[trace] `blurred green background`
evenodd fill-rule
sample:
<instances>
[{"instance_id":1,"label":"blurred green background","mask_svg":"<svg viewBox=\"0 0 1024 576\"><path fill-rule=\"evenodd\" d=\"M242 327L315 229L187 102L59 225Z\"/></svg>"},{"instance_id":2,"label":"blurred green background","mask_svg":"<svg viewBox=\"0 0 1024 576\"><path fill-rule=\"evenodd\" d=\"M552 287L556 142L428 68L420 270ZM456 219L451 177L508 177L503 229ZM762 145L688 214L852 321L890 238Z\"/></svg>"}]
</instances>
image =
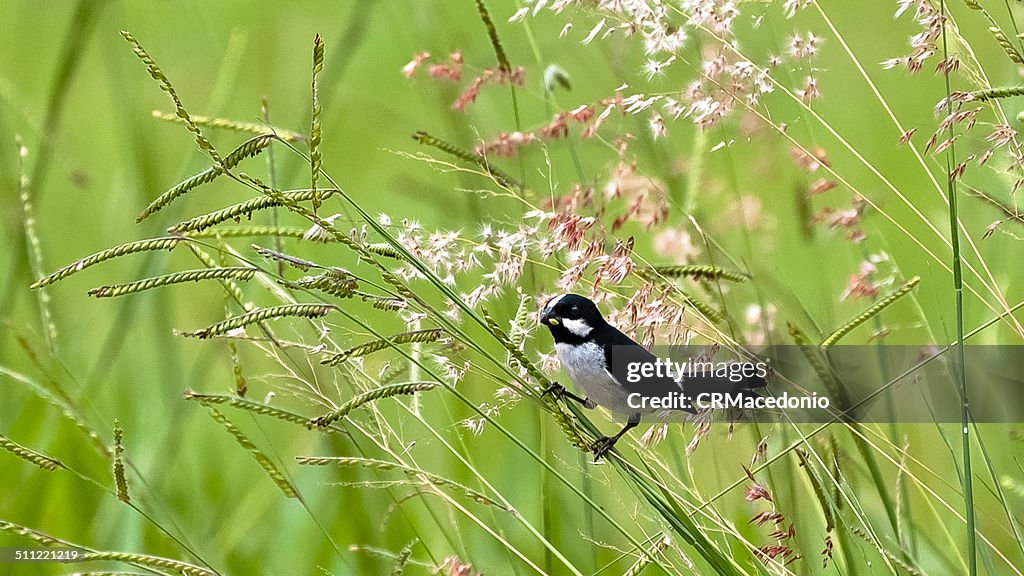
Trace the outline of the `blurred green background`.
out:
<instances>
[{"instance_id":1,"label":"blurred green background","mask_svg":"<svg viewBox=\"0 0 1024 576\"><path fill-rule=\"evenodd\" d=\"M224 300L216 282L97 302L86 295L87 288L190 267L184 254L130 257L84 272L48 289L58 336L56 357L47 354L26 256L15 135L22 137L45 271L128 240L159 236L170 223L247 198L238 185L218 181L138 226L133 219L148 202L174 183L209 166L185 129L150 117L170 105L118 33L129 29L161 65L191 113L256 122L265 96L273 125L308 132L311 38L319 32L327 44L322 86L325 169L369 212L472 233L485 223L514 228L524 208L509 198L480 198L465 191L486 181L435 169L402 153L423 152L410 137L419 128L465 147L516 125L507 87L489 87L466 113L450 110L461 87L399 73L413 55L426 49L439 59L460 49L470 71L495 65L491 46L471 1L88 1L34 2L6 0L0 20L0 421L0 434L54 456L109 488L109 466L68 421L31 391L57 381L106 440L115 417L123 423L136 501L162 526L186 540L224 574L359 574L388 573L393 560L352 546L398 551L415 537L427 539L412 557L432 565L455 553L488 574L531 573L495 537L438 499L413 499L393 512L395 492L326 483L380 480L368 472L297 468L294 454L356 455L354 444L276 423L233 417L262 447L282 461L306 497L310 514L281 496L255 465L204 412L181 398L185 388L224 393L234 387L229 354L223 343L181 339L171 331L199 328L223 317ZM898 224L868 210L864 245L854 245L819 227L806 233L802 194L813 179L791 161L789 142L763 126L751 133L732 120L698 137L688 120L669 123L669 138L653 142L643 118L613 116L608 133L631 131L642 169L665 175L676 207L684 197L715 240L761 282L730 293L730 315L743 318L743 302L770 302L780 310L776 337L785 335L785 321L812 318L825 333L865 308L865 301L838 301L865 254L887 252L898 279L922 276L913 304L905 300L884 316L893 343L949 342L954 326L948 247L857 158L857 153L911 200L946 239L949 228L942 195L899 138L886 106L921 145L938 123L932 107L945 94L941 77L881 71L878 62L904 53L914 25L893 18L894 2L851 3L827 0L787 21L771 3L743 3L743 52L761 61L796 30L813 29L826 40L814 65L823 97L812 106L831 129L778 93L767 97L767 110L803 146L824 148L837 171ZM539 128L552 117L540 83L545 67L556 63L570 74L573 91L556 93L558 110L598 101L628 82L630 92L673 92L690 82L704 46L695 38L664 78L644 79L640 47L617 38L584 46L578 42L598 19L584 12L529 18L529 28L506 22L519 5L495 0L489 4L511 61L527 68L527 84L519 93L522 126ZM627 543L506 439L489 429L474 437L457 425L471 411L444 396L424 397L424 414L584 573L622 573L634 559L617 559ZM95 547L185 558L174 542L98 486L68 472L47 473L0 452L0 518ZM507 427L587 490L642 539L656 524L607 468L586 466L549 421L523 403L500 416ZM737 480L764 431L713 432L683 465L691 428L676 427L662 451L684 483L706 497ZM961 205L963 225L982 257L965 244L965 259L1014 306L1023 294L1019 222L1010 220L984 241L985 228L1005 215L981 200L965 197ZM917 489L903 505L919 538L917 562L931 574L949 574L961 568L939 558L962 541L963 524ZM497 163L518 175L520 169L539 198L568 191L577 176L565 141ZM810 508L808 488L797 475L776 492L776 505L801 521L796 542L809 558L792 567L797 573L819 573L822 520ZM959 510L955 464L936 426L905 426L896 433L926 468L951 481L928 485ZM958 4L952 13L993 86L1017 83L1018 73L985 30L987 23ZM470 473L402 410L383 408L417 450L420 466L478 487ZM508 513L469 503L470 510L546 570L565 571ZM1023 558L987 476L978 493L982 532L1019 567ZM1018 426L984 427L991 461L1020 485ZM576 142L588 184L603 185L617 158L607 141ZM243 350L253 398L262 399L285 375L258 352ZM965 326L970 330L1003 307L972 273L965 282L984 296L965 295ZM714 508L752 541L765 536L745 521L755 512L735 489ZM991 170L969 172L969 184L1013 205L1004 158ZM734 226L723 215L739 196L760 199L760 225ZM308 166L289 153L277 153L279 174L284 187L308 186ZM974 339L973 343L1021 343L1010 322L1000 322ZM520 287L528 294L555 292L553 275L527 274ZM72 570L51 566L0 565L0 574L62 574ZM311 252L338 266L355 266L354 255L334 245ZM637 234L637 253L656 263L653 235L629 226L620 235ZM468 379L466 394L483 403L498 386L484 377ZM885 100L882 106L827 23L833 23ZM985 148L982 129L956 143L961 158ZM242 140L237 134L206 130L220 150L229 150ZM844 187L811 204L845 207L851 192ZM777 77L795 87L807 72L786 64ZM868 545L858 558L864 575L881 560ZM512 291L491 310L504 319L515 313ZM696 188L687 177L697 145L703 162ZM944 158L927 156L929 171L944 184ZM551 350L545 333L527 343L530 355ZM791 430L768 433L773 449L792 440ZM673 209L668 225L688 227L687 216ZM371 311L365 318L400 328L389 316ZM1004 108L1011 121L1023 105L1009 99ZM565 40L557 37L569 16L576 28ZM895 468L885 461L886 482L897 484ZM0 534L0 547L25 542ZM1021 495L1008 495L1018 518ZM885 517L877 502L867 516ZM852 463L851 479L866 474ZM260 158L250 170L264 174Z\"/></svg>"}]
</instances>

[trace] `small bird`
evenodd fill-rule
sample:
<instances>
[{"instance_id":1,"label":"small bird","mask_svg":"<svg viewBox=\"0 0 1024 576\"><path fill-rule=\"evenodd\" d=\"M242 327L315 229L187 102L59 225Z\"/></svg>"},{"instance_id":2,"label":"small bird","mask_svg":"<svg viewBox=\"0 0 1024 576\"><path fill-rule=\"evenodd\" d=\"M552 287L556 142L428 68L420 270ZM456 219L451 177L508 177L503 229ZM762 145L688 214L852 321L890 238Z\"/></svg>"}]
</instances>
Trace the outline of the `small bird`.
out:
<instances>
[{"instance_id":1,"label":"small bird","mask_svg":"<svg viewBox=\"0 0 1024 576\"><path fill-rule=\"evenodd\" d=\"M578 396L556 383L543 392L552 394L557 398L571 398L590 410L599 405L628 416L627 422L617 434L600 438L593 448L595 462L605 455L625 433L639 424L643 413L653 413L653 409L639 411L629 406L629 395L638 392L646 396L663 396L670 392L689 394L711 389L735 391L755 395L752 389L764 386L763 378L746 379L738 383L719 378L703 378L693 381L668 377L646 378L637 383L628 382L622 365L634 362L654 364L657 358L642 346L605 321L595 303L588 298L575 294L563 294L548 301L543 308L540 321L550 329L559 361L577 388L585 393L585 397ZM682 409L693 414L697 411L688 406ZM616 364L613 368L613 352Z\"/></svg>"}]
</instances>

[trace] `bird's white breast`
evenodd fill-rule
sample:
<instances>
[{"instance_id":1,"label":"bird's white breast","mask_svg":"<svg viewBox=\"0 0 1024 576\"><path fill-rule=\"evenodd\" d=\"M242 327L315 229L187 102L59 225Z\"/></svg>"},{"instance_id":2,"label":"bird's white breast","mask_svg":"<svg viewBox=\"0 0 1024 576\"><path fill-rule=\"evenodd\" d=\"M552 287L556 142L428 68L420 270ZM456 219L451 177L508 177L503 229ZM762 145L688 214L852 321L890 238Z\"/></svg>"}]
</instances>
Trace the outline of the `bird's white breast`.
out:
<instances>
[{"instance_id":1,"label":"bird's white breast","mask_svg":"<svg viewBox=\"0 0 1024 576\"><path fill-rule=\"evenodd\" d=\"M556 344L556 353L562 365L576 386L584 392L588 398L600 405L621 413L630 412L627 403L628 391L615 380L605 367L606 363L604 351L600 345L592 342L586 342L578 345L562 343Z\"/></svg>"}]
</instances>

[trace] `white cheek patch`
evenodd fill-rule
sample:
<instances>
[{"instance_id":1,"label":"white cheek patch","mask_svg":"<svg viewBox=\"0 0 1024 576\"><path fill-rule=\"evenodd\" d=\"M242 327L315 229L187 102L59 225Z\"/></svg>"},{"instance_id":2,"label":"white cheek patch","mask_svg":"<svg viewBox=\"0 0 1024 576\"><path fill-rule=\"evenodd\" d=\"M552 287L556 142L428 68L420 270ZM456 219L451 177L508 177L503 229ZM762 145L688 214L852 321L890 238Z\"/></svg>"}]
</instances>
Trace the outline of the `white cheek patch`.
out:
<instances>
[{"instance_id":1,"label":"white cheek patch","mask_svg":"<svg viewBox=\"0 0 1024 576\"><path fill-rule=\"evenodd\" d=\"M563 318L561 321L562 325L574 335L578 337L586 337L593 329L587 322L581 319L571 319Z\"/></svg>"}]
</instances>

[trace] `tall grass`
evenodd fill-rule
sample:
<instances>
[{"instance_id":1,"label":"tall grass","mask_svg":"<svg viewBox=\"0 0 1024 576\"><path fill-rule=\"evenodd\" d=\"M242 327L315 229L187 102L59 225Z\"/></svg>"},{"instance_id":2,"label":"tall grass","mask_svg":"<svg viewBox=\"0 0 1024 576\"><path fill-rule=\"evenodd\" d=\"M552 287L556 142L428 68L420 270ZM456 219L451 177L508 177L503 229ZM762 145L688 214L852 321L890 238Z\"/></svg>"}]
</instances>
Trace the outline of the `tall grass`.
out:
<instances>
[{"instance_id":1,"label":"tall grass","mask_svg":"<svg viewBox=\"0 0 1024 576\"><path fill-rule=\"evenodd\" d=\"M845 3L742 4L735 24L721 3L643 13L589 5L572 14L547 11L543 3L419 7L451 17L424 36L389 30L383 63L418 55L405 91L428 96L421 102L374 87L334 88L337 67L377 59L385 40L367 25L373 49L360 57L349 34L328 43L319 35L288 79L307 97L298 103L266 98L251 119L198 108L186 71L197 55L150 32L123 33L138 62L124 83L138 91L147 72L174 112L157 112L152 133L177 127L194 143L185 175L164 174L102 251L74 243L68 265L44 276L33 252L33 273L12 267L19 283L51 295L52 320L35 312L9 321L17 353L1 357L0 372L21 412L0 406L0 444L19 503L0 504L0 531L14 543L79 547L99 569L163 574L308 573L474 574L932 574L1021 573L1020 498L1001 481L1019 475L1011 426L971 423L963 363L964 342L1019 343L1019 272L1011 266L1019 237L1012 153L971 130L976 123L1005 138L1015 90L994 88L985 74L1004 73L1017 46L1014 17L921 1L909 10L936 9L943 81L879 70L871 41L855 33L860 9ZM645 423L600 464L591 463L590 448L613 424L606 415L541 394L564 376L551 361L552 345L532 314L545 297L567 289L590 294L614 323L643 341L695 342L741 354L761 343L797 343L830 382L835 377L829 348L838 343L910 343L939 345L914 366L895 367L865 404L884 396L952 348L964 414L959 451L943 426L853 424L842 416L823 424ZM88 322L123 300L139 303L137 315L105 323L133 356L108 356ZM18 224L54 260L54 205L34 203ZM93 512L94 521L37 511L49 494ZM395 113L371 125L389 136L349 132L392 98ZM81 353L96 353L100 387L76 377ZM887 50L921 24L885 23ZM73 301L64 287L86 281L99 301ZM390 172L367 160L369 142L381 142ZM540 86L540 75L554 66L571 82ZM979 189L992 198L973 204L967 189ZM123 363L149 367L124 379ZM783 64L770 65L770 54L789 50ZM517 60L533 56L523 81ZM260 94L224 89L256 103ZM667 51L678 29L689 37ZM160 157L185 146L168 141ZM400 77L398 64L380 78Z\"/></svg>"}]
</instances>

